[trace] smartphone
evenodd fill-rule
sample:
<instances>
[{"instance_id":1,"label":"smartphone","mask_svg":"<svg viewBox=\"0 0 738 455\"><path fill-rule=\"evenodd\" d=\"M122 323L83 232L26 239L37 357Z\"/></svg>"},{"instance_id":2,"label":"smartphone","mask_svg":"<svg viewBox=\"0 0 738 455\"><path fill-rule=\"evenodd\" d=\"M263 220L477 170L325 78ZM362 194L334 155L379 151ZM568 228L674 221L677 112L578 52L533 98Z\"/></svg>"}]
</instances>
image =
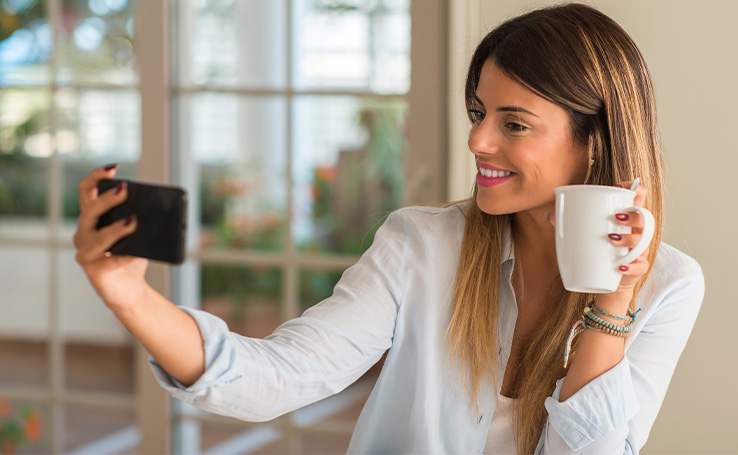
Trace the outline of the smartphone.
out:
<instances>
[{"instance_id":1,"label":"smartphone","mask_svg":"<svg viewBox=\"0 0 738 455\"><path fill-rule=\"evenodd\" d=\"M134 233L121 239L108 250L114 254L136 256L179 265L184 261L186 240L187 198L184 190L177 187L142 183L126 180L128 187L128 197L125 202L102 215L99 219L97 229L132 215L137 218L137 227ZM111 190L125 180L101 180L98 185L98 194Z\"/></svg>"}]
</instances>

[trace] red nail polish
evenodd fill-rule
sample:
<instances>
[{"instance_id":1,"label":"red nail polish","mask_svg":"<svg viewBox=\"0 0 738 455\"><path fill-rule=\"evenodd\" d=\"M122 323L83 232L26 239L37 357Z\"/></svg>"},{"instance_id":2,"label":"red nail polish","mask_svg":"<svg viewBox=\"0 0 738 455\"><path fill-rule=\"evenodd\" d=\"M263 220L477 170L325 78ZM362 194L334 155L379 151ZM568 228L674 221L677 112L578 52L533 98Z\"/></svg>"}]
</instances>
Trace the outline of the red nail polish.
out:
<instances>
[{"instance_id":1,"label":"red nail polish","mask_svg":"<svg viewBox=\"0 0 738 455\"><path fill-rule=\"evenodd\" d=\"M109 171L113 169L117 168L118 164L111 164L104 166L104 170L107 171Z\"/></svg>"},{"instance_id":2,"label":"red nail polish","mask_svg":"<svg viewBox=\"0 0 738 455\"><path fill-rule=\"evenodd\" d=\"M123 226L127 226L131 224L133 220L133 215L130 215L124 220L123 225Z\"/></svg>"},{"instance_id":3,"label":"red nail polish","mask_svg":"<svg viewBox=\"0 0 738 455\"><path fill-rule=\"evenodd\" d=\"M113 194L116 195L117 195L125 188L126 184L125 182L120 182L116 187Z\"/></svg>"},{"instance_id":4,"label":"red nail polish","mask_svg":"<svg viewBox=\"0 0 738 455\"><path fill-rule=\"evenodd\" d=\"M619 213L615 215L616 219L620 220L621 221L627 221L629 218L629 214Z\"/></svg>"},{"instance_id":5,"label":"red nail polish","mask_svg":"<svg viewBox=\"0 0 738 455\"><path fill-rule=\"evenodd\" d=\"M629 269L629 267L624 265L623 265L619 267L619 270L623 272L627 272Z\"/></svg>"},{"instance_id":6,"label":"red nail polish","mask_svg":"<svg viewBox=\"0 0 738 455\"><path fill-rule=\"evenodd\" d=\"M622 240L622 236L620 234L612 233L608 235L609 238L613 240L618 241Z\"/></svg>"}]
</instances>

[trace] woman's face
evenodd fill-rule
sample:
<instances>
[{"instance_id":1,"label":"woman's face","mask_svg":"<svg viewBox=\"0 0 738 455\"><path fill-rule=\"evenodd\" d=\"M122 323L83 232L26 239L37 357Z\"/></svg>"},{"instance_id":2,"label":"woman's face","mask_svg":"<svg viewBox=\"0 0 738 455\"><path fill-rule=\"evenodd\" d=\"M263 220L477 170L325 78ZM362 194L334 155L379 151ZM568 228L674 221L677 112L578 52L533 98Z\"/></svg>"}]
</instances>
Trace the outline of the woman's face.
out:
<instances>
[{"instance_id":1,"label":"woman's face","mask_svg":"<svg viewBox=\"0 0 738 455\"><path fill-rule=\"evenodd\" d=\"M482 211L491 214L509 214L532 210L551 210L555 196L553 189L559 186L583 182L586 172L586 150L580 146L575 146L571 133L568 113L561 107L542 98L505 75L490 58L483 66L476 92L477 105L473 107L472 117L475 121L469 133L468 146L476 158L477 170L477 204Z\"/></svg>"}]
</instances>

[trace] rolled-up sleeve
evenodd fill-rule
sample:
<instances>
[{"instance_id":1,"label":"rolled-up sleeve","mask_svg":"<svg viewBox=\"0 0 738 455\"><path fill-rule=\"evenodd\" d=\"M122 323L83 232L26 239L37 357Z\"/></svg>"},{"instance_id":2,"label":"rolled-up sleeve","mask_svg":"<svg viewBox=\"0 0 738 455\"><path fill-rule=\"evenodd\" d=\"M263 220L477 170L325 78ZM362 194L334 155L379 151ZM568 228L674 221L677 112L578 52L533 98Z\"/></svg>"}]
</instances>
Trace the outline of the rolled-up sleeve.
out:
<instances>
[{"instance_id":1,"label":"rolled-up sleeve","mask_svg":"<svg viewBox=\"0 0 738 455\"><path fill-rule=\"evenodd\" d=\"M673 249L659 259L667 262L673 260L676 264L660 277L661 284L641 293L639 300L647 309L638 324L635 335L626 347L624 358L615 366L590 382L565 401L560 403L558 399L565 377L559 380L552 396L546 399L545 406L548 416L536 453L551 454L577 453L612 454L637 454L646 441L664 398L671 378L694 325L704 294L704 280L701 268L690 257L678 276L673 270L679 270Z\"/></svg>"},{"instance_id":2,"label":"rolled-up sleeve","mask_svg":"<svg viewBox=\"0 0 738 455\"><path fill-rule=\"evenodd\" d=\"M237 360L237 354L234 344L230 338L230 333L226 324L223 320L209 313L185 307L179 307L188 314L196 321L202 337L205 355L205 372L196 382L189 387L184 386L166 372L156 361L153 357L149 357L149 362L155 377L160 385L174 397L187 402L192 403L198 395L210 388L225 385L243 376L243 369Z\"/></svg>"},{"instance_id":3,"label":"rolled-up sleeve","mask_svg":"<svg viewBox=\"0 0 738 455\"><path fill-rule=\"evenodd\" d=\"M618 364L590 382L564 402L558 401L564 378L558 381L553 396L546 399L545 406L548 413L547 432L547 453L562 453L579 450L595 441L599 441L594 451L588 449L587 453L623 453L624 437L627 433L627 422L633 418L640 409L632 379L627 355ZM609 441L602 439L609 436Z\"/></svg>"}]
</instances>

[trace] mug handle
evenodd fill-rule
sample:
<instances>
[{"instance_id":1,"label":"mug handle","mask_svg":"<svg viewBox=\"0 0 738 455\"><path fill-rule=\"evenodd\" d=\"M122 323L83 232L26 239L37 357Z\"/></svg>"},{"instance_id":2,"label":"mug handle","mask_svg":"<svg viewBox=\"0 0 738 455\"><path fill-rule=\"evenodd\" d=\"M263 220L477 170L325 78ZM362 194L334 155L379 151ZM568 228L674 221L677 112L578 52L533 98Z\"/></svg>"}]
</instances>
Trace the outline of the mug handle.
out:
<instances>
[{"instance_id":1,"label":"mug handle","mask_svg":"<svg viewBox=\"0 0 738 455\"><path fill-rule=\"evenodd\" d=\"M652 240L655 229L655 220L650 211L642 207L635 206L619 211L624 213L625 212L636 211L640 212L644 220L644 225L642 234L640 239L630 252L624 256L618 259L618 265L624 265L634 261L637 258L646 250Z\"/></svg>"}]
</instances>

